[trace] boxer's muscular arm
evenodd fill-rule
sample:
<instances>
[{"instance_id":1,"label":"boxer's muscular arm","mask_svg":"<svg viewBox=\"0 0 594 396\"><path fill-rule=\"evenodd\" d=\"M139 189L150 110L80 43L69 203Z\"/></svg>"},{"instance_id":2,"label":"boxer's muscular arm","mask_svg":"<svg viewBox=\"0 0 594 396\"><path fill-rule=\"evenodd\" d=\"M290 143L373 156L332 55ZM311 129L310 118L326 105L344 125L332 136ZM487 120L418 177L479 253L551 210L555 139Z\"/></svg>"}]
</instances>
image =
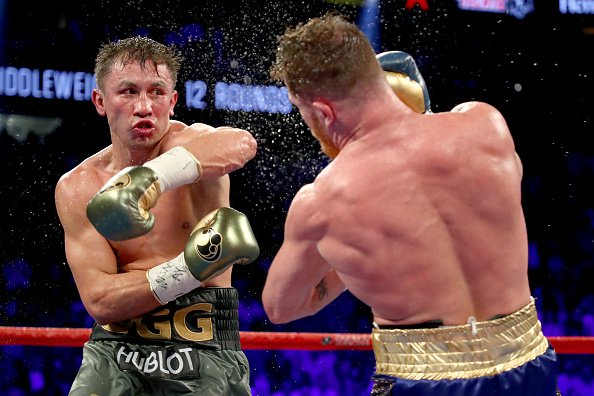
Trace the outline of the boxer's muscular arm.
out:
<instances>
[{"instance_id":1,"label":"boxer's muscular arm","mask_svg":"<svg viewBox=\"0 0 594 396\"><path fill-rule=\"evenodd\" d=\"M255 156L257 143L250 133L244 130L230 127L214 128L204 124L194 124L188 127L178 121L172 121L169 132L159 148L160 155L146 162L141 166L129 166L112 176L90 201L87 207L87 216L97 231L105 238L111 240L124 240L134 238L150 232L154 225L155 219L150 209L155 206L162 193L180 186L203 180L214 183L229 173L242 167Z\"/></svg>"},{"instance_id":2,"label":"boxer's muscular arm","mask_svg":"<svg viewBox=\"0 0 594 396\"><path fill-rule=\"evenodd\" d=\"M256 155L257 143L251 133L242 129L226 126L216 128L205 124L197 123L187 126L181 122L171 120L171 136L161 149L164 152L176 146L182 146L191 153L199 161L202 168L200 178L202 180L218 178L242 167Z\"/></svg>"},{"instance_id":3,"label":"boxer's muscular arm","mask_svg":"<svg viewBox=\"0 0 594 396\"><path fill-rule=\"evenodd\" d=\"M66 257L82 301L89 314L100 324L127 319L141 315L159 306L150 290L146 277L145 271L135 271L124 273L117 273L117 259L110 245L92 226L86 216L85 212L86 202L84 193L76 190L85 184L80 182L80 175L74 174L61 179L56 186L55 201L58 214L64 230Z\"/></svg>"},{"instance_id":4,"label":"boxer's muscular arm","mask_svg":"<svg viewBox=\"0 0 594 396\"><path fill-rule=\"evenodd\" d=\"M270 320L274 323L284 323L315 314L341 294L346 289L336 273L319 253L317 246L322 231L315 213L316 207L314 196L308 185L297 194L292 203L286 220L284 241L269 270L262 295L263 305Z\"/></svg>"}]
</instances>

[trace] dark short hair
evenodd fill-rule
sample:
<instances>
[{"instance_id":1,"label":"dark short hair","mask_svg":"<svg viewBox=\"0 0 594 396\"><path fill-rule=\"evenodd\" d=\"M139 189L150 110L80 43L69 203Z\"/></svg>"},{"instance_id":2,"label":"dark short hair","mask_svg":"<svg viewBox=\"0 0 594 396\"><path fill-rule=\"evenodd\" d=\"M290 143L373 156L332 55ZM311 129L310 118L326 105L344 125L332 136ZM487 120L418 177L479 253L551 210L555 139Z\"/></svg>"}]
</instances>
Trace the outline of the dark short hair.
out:
<instances>
[{"instance_id":1,"label":"dark short hair","mask_svg":"<svg viewBox=\"0 0 594 396\"><path fill-rule=\"evenodd\" d=\"M137 36L103 44L99 50L95 62L95 73L97 84L100 89L106 77L111 71L114 64L118 61L125 65L138 61L143 67L147 67L147 62L153 61L156 65L161 64L165 64L171 75L175 87L177 77L182 61L182 56L173 45L167 46L149 38Z\"/></svg>"},{"instance_id":2,"label":"dark short hair","mask_svg":"<svg viewBox=\"0 0 594 396\"><path fill-rule=\"evenodd\" d=\"M337 97L347 94L359 83L366 83L382 73L374 50L365 34L355 25L347 21L345 17L335 12L330 12L321 17L314 18L293 28L289 28L278 40L276 59L270 70L271 78L283 81L289 90L295 94L308 96L321 94L331 97Z\"/></svg>"}]
</instances>

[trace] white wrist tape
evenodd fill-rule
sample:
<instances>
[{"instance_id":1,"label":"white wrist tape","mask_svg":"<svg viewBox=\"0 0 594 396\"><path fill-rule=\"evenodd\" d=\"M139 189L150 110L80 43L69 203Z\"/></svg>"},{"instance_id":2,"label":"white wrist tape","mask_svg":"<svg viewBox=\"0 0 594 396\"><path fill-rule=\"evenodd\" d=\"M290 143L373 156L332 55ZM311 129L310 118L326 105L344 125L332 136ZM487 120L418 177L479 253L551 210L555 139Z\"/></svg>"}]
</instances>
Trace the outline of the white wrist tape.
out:
<instances>
[{"instance_id":1,"label":"white wrist tape","mask_svg":"<svg viewBox=\"0 0 594 396\"><path fill-rule=\"evenodd\" d=\"M202 285L202 283L193 276L188 267L184 259L183 251L180 255L169 261L154 267L145 272L150 285L151 290L158 301L163 305L175 299L180 296L185 294Z\"/></svg>"},{"instance_id":2,"label":"white wrist tape","mask_svg":"<svg viewBox=\"0 0 594 396\"><path fill-rule=\"evenodd\" d=\"M178 187L182 185L193 183L201 177L202 171L201 164L189 151L182 147L178 146L143 164L152 170L156 173L161 189L161 193Z\"/></svg>"}]
</instances>

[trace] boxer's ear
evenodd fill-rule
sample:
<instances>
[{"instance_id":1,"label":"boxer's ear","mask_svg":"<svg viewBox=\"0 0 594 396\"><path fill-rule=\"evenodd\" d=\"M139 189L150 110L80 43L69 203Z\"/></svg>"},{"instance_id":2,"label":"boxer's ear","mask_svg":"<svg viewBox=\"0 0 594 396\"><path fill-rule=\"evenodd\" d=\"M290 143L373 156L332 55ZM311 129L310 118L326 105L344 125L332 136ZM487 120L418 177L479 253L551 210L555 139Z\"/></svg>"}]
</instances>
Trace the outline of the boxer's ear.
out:
<instances>
[{"instance_id":1,"label":"boxer's ear","mask_svg":"<svg viewBox=\"0 0 594 396\"><path fill-rule=\"evenodd\" d=\"M334 108L330 102L322 98L318 98L312 102L312 107L318 118L322 123L326 130L328 130L336 120L336 116Z\"/></svg>"},{"instance_id":2,"label":"boxer's ear","mask_svg":"<svg viewBox=\"0 0 594 396\"><path fill-rule=\"evenodd\" d=\"M93 89L92 94L92 101L95 106L97 111L99 115L104 116L106 115L104 104L104 100L102 91L96 88L97 89Z\"/></svg>"}]
</instances>

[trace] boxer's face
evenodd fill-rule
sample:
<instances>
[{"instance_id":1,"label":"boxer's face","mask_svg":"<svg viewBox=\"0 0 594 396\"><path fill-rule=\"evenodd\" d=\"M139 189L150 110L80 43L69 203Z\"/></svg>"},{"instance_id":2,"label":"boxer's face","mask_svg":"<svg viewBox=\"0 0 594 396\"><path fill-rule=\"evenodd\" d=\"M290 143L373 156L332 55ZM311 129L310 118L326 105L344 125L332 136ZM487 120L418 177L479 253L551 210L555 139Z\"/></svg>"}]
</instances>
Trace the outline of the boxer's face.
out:
<instances>
[{"instance_id":1,"label":"boxer's face","mask_svg":"<svg viewBox=\"0 0 594 396\"><path fill-rule=\"evenodd\" d=\"M154 63L148 61L144 68L140 63L134 62L128 65L124 65L119 62L115 63L112 70L106 77L103 83L103 89L94 93L93 100L99 113L107 117L113 139L121 140L125 145L133 146L140 145L151 145L160 140L167 132L169 125L169 117L173 114L173 110L178 98L170 73L165 65L159 64L155 70Z\"/></svg>"}]
</instances>

